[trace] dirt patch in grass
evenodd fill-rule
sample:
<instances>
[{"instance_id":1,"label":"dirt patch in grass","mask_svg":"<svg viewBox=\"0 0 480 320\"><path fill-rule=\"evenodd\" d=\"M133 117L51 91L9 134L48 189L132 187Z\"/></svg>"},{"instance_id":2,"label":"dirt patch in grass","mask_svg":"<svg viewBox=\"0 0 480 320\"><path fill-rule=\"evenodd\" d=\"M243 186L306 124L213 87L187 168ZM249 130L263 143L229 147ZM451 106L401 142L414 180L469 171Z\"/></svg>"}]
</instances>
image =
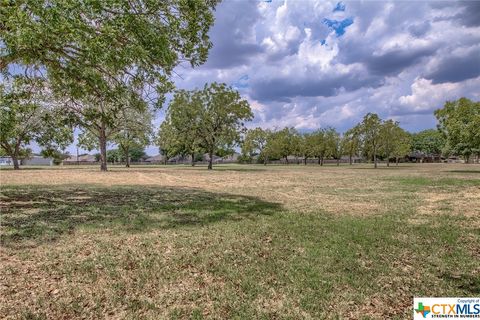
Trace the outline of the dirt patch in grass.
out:
<instances>
[{"instance_id":1,"label":"dirt patch in grass","mask_svg":"<svg viewBox=\"0 0 480 320\"><path fill-rule=\"evenodd\" d=\"M432 215L442 215L459 216L465 218L465 226L472 228L480 228L480 187L472 186L474 187L466 187L453 191L434 190L421 193L422 197L422 203L418 208L418 215L415 219L425 219L425 216Z\"/></svg>"}]
</instances>

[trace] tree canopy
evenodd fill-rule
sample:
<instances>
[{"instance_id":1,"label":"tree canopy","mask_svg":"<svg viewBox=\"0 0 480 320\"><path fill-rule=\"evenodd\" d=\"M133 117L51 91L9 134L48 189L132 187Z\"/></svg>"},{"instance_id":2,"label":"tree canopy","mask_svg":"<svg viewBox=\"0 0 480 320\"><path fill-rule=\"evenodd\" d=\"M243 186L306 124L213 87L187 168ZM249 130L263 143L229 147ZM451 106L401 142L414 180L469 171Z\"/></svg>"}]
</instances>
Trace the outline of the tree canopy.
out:
<instances>
[{"instance_id":1,"label":"tree canopy","mask_svg":"<svg viewBox=\"0 0 480 320\"><path fill-rule=\"evenodd\" d=\"M193 161L194 154L200 150L204 150L208 153L209 159L208 169L212 169L213 155L221 153L225 155L232 152L232 148L240 142L241 134L245 131L244 122L253 119L253 114L247 101L243 99L238 92L224 84L213 83L204 85L203 90L188 91L177 91L168 107L166 119L160 128L158 141L160 148L172 155L190 153Z\"/></svg>"},{"instance_id":2,"label":"tree canopy","mask_svg":"<svg viewBox=\"0 0 480 320\"><path fill-rule=\"evenodd\" d=\"M105 100L114 99L121 91L128 91L132 94L139 95L133 88L147 84L154 86L158 93L163 93L171 89L169 77L174 67L180 62L184 61L196 66L206 61L208 51L211 46L208 35L209 30L214 21L213 10L218 1L214 0L131 1L127 0L94 1L44 0L18 0L3 2L0 11L1 20L2 58L0 67L4 69L13 64L44 69L53 87L73 98L79 98L92 94Z\"/></svg>"},{"instance_id":3,"label":"tree canopy","mask_svg":"<svg viewBox=\"0 0 480 320\"><path fill-rule=\"evenodd\" d=\"M443 153L446 143L444 135L438 130L434 129L428 129L412 134L412 150L424 153L428 155L439 155Z\"/></svg>"},{"instance_id":4,"label":"tree canopy","mask_svg":"<svg viewBox=\"0 0 480 320\"><path fill-rule=\"evenodd\" d=\"M271 155L271 150L267 148L267 142L271 134L271 130L265 130L259 127L254 129L248 130L245 136L244 140L242 144L242 154L251 160L255 156L257 156L264 161L262 162L266 165Z\"/></svg>"},{"instance_id":5,"label":"tree canopy","mask_svg":"<svg viewBox=\"0 0 480 320\"><path fill-rule=\"evenodd\" d=\"M377 161L379 153L379 149L381 140L381 134L382 122L378 115L373 113L367 113L364 117L361 123L358 124L355 128L355 130L358 134L361 140L363 145L364 155L369 158L373 158L374 162L374 167L377 168Z\"/></svg>"},{"instance_id":6,"label":"tree canopy","mask_svg":"<svg viewBox=\"0 0 480 320\"><path fill-rule=\"evenodd\" d=\"M200 139L199 135L202 118L201 115L202 109L200 105L202 93L201 91L194 91L178 90L175 93L166 113L166 118L159 131L159 144L165 151L167 156L170 152L174 155L190 156L192 167L195 163L195 154L204 151L200 145Z\"/></svg>"},{"instance_id":7,"label":"tree canopy","mask_svg":"<svg viewBox=\"0 0 480 320\"><path fill-rule=\"evenodd\" d=\"M58 113L52 100L47 84L39 78L29 78L21 76L8 77L0 87L0 146L8 155L12 157L14 169L19 169L19 165L18 160L26 150L26 146L31 142L35 141L43 148L46 154L54 152L64 148L73 141L73 132L72 127L62 121L62 115Z\"/></svg>"},{"instance_id":8,"label":"tree canopy","mask_svg":"<svg viewBox=\"0 0 480 320\"><path fill-rule=\"evenodd\" d=\"M476 154L480 156L480 102L475 102L466 98L460 98L459 100L446 102L444 107L435 111L435 115L438 120L438 128L444 135L448 144L448 148L457 154L464 156L467 162L472 154Z\"/></svg>"},{"instance_id":9,"label":"tree canopy","mask_svg":"<svg viewBox=\"0 0 480 320\"><path fill-rule=\"evenodd\" d=\"M45 75L57 98L64 100L65 109L82 128L98 138L101 158L101 170L106 170L106 144L111 132L115 131L116 117L125 107L141 111L146 105L161 106L165 93L173 89L170 77L175 66L182 62L197 66L205 62L211 45L208 32L214 21L213 13L217 0L128 1L124 0L74 2L66 0L18 0L5 2L0 8L1 24L0 34L2 42L0 70L5 73L14 68L23 70L26 74Z\"/></svg>"}]
</instances>

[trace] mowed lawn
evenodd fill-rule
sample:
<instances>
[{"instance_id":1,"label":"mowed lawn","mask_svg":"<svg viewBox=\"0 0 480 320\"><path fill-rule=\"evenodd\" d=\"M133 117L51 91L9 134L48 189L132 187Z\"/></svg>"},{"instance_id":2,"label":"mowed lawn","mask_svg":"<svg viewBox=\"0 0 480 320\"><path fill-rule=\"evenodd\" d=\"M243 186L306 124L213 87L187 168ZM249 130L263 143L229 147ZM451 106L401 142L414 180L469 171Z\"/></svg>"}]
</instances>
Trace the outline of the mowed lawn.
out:
<instances>
[{"instance_id":1,"label":"mowed lawn","mask_svg":"<svg viewBox=\"0 0 480 320\"><path fill-rule=\"evenodd\" d=\"M210 172L204 167L191 168L187 166L112 168L106 173L99 173L97 167L31 168L16 172L9 170L0 170L1 193L0 318L51 319L87 318L92 319L319 319L323 318L402 319L412 317L413 296L478 296L480 289L480 166L455 164L405 164L375 170L369 165L318 166L314 165L264 166L233 165L217 166Z\"/></svg>"}]
</instances>

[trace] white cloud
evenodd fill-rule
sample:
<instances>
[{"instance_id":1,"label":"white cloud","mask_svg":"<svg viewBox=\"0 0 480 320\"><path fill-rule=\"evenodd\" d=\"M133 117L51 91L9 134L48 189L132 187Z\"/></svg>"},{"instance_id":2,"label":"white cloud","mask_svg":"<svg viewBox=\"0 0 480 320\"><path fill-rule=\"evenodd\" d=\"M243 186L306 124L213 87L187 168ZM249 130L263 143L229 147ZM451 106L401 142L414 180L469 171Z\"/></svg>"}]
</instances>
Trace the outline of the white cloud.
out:
<instances>
[{"instance_id":1,"label":"white cloud","mask_svg":"<svg viewBox=\"0 0 480 320\"><path fill-rule=\"evenodd\" d=\"M435 122L431 111L442 105L445 100L465 96L479 100L480 78L465 80L458 76L455 83L435 83L425 77L439 68L448 56L462 57L473 51L480 41L480 28L472 24L463 27L454 18L463 11L464 3L450 2L435 3L431 2L346 2L346 12L332 12L338 1L279 1L249 3L245 7L252 19L245 20L241 5L237 2L225 1L217 12L218 17L227 14L228 28L219 28L212 31L223 35L211 37L225 42L231 30L242 35L242 41L258 46L254 54L248 55L248 47L240 59L235 58L242 63L219 63L217 67L200 68L183 72L184 78L176 80L177 86L190 88L201 85L205 82L222 81L232 84L243 76L248 75L248 86L240 91L249 99L256 116L253 126L293 126L304 129L314 129L319 126L333 125L343 130L354 124L367 112L377 112L383 117L393 117L407 123L411 129L421 129ZM345 34L339 37L324 25L323 18L339 20L352 17L354 23L346 28ZM211 59L219 59L217 55L211 55ZM223 46L217 42L213 46ZM227 61L229 56L221 56Z\"/></svg>"}]
</instances>

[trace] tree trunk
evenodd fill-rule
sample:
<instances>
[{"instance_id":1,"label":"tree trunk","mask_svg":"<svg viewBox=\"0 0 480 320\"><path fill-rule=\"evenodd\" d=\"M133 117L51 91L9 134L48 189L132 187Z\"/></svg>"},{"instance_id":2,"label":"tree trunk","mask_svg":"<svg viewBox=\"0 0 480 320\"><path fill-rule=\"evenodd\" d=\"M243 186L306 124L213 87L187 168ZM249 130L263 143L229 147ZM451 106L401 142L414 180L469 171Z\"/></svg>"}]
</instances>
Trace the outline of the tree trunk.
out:
<instances>
[{"instance_id":1,"label":"tree trunk","mask_svg":"<svg viewBox=\"0 0 480 320\"><path fill-rule=\"evenodd\" d=\"M130 166L129 148L128 145L125 149L126 163L126 167L129 168Z\"/></svg>"},{"instance_id":2,"label":"tree trunk","mask_svg":"<svg viewBox=\"0 0 480 320\"><path fill-rule=\"evenodd\" d=\"M396 166L398 166L399 162L399 157L396 157Z\"/></svg>"},{"instance_id":3,"label":"tree trunk","mask_svg":"<svg viewBox=\"0 0 480 320\"><path fill-rule=\"evenodd\" d=\"M106 147L106 143L107 143L106 139L106 135L104 123L102 123L102 125L99 131L99 135L100 155L100 162L101 162L100 166L100 170L103 171L107 171L107 164Z\"/></svg>"},{"instance_id":4,"label":"tree trunk","mask_svg":"<svg viewBox=\"0 0 480 320\"><path fill-rule=\"evenodd\" d=\"M321 160L320 159L322 158L318 157L318 163L320 166Z\"/></svg>"},{"instance_id":5,"label":"tree trunk","mask_svg":"<svg viewBox=\"0 0 480 320\"><path fill-rule=\"evenodd\" d=\"M349 164L352 165L352 159L353 161L352 157L353 158L351 154L349 157Z\"/></svg>"},{"instance_id":6,"label":"tree trunk","mask_svg":"<svg viewBox=\"0 0 480 320\"><path fill-rule=\"evenodd\" d=\"M16 156L12 156L13 166L14 166L14 170L20 170L19 163L17 156L15 155Z\"/></svg>"},{"instance_id":7,"label":"tree trunk","mask_svg":"<svg viewBox=\"0 0 480 320\"><path fill-rule=\"evenodd\" d=\"M18 141L13 149L9 146L7 145L9 148L6 150L9 151L14 166L14 170L20 170L19 163L20 165L19 160L18 158L20 150L20 141Z\"/></svg>"},{"instance_id":8,"label":"tree trunk","mask_svg":"<svg viewBox=\"0 0 480 320\"><path fill-rule=\"evenodd\" d=\"M387 155L387 167L389 167L390 159L389 155L388 157Z\"/></svg>"},{"instance_id":9,"label":"tree trunk","mask_svg":"<svg viewBox=\"0 0 480 320\"><path fill-rule=\"evenodd\" d=\"M289 164L288 157L289 156L285 156L286 164L288 165Z\"/></svg>"},{"instance_id":10,"label":"tree trunk","mask_svg":"<svg viewBox=\"0 0 480 320\"><path fill-rule=\"evenodd\" d=\"M307 163L307 157L304 157L304 164L306 167Z\"/></svg>"},{"instance_id":11,"label":"tree trunk","mask_svg":"<svg viewBox=\"0 0 480 320\"><path fill-rule=\"evenodd\" d=\"M213 150L212 150L210 151L209 152L209 159L208 170L212 170L213 166Z\"/></svg>"},{"instance_id":12,"label":"tree trunk","mask_svg":"<svg viewBox=\"0 0 480 320\"><path fill-rule=\"evenodd\" d=\"M191 166L194 167L195 165L195 153L192 153L191 156Z\"/></svg>"},{"instance_id":13,"label":"tree trunk","mask_svg":"<svg viewBox=\"0 0 480 320\"><path fill-rule=\"evenodd\" d=\"M324 160L323 155L320 159L320 165L323 166L324 162Z\"/></svg>"},{"instance_id":14,"label":"tree trunk","mask_svg":"<svg viewBox=\"0 0 480 320\"><path fill-rule=\"evenodd\" d=\"M336 162L337 166L339 166L340 163L340 159L337 159L337 164Z\"/></svg>"},{"instance_id":15,"label":"tree trunk","mask_svg":"<svg viewBox=\"0 0 480 320\"><path fill-rule=\"evenodd\" d=\"M264 159L264 166L266 166L268 161L268 157L265 156Z\"/></svg>"},{"instance_id":16,"label":"tree trunk","mask_svg":"<svg viewBox=\"0 0 480 320\"><path fill-rule=\"evenodd\" d=\"M376 147L374 147L373 151L374 149L374 155L373 153L374 157L374 168L377 168L377 158L376 151Z\"/></svg>"}]
</instances>

